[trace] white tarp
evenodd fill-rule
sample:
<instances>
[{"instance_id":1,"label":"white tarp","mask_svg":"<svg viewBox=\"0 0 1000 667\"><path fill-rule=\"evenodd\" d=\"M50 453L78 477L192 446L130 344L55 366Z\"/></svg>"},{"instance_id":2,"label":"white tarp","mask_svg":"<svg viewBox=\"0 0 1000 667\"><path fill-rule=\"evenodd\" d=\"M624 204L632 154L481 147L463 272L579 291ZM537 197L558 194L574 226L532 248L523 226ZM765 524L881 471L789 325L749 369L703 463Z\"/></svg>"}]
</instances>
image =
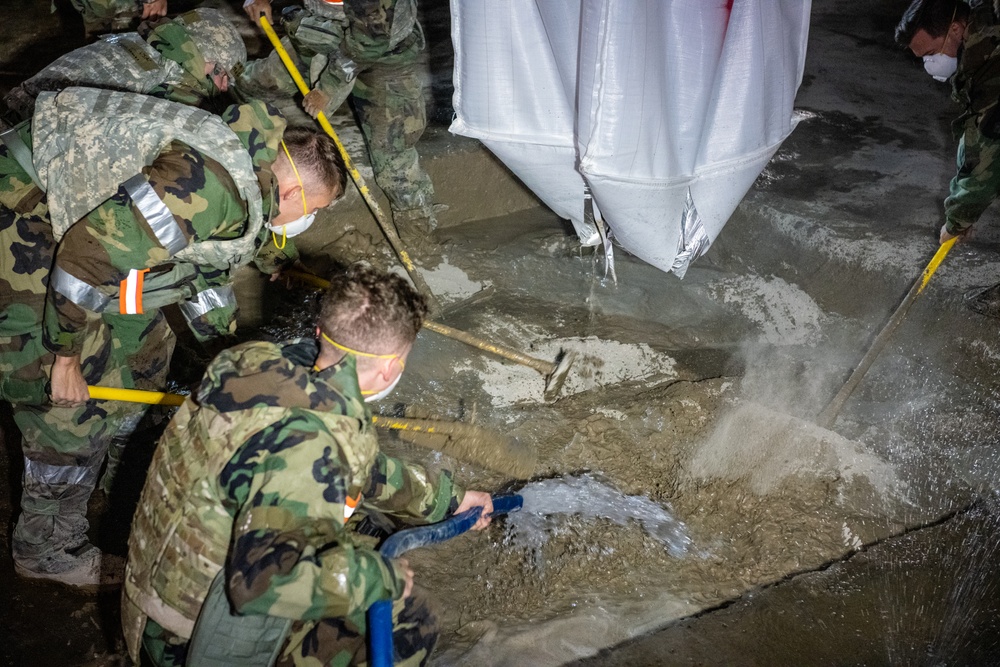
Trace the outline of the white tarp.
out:
<instances>
[{"instance_id":1,"label":"white tarp","mask_svg":"<svg viewBox=\"0 0 1000 667\"><path fill-rule=\"evenodd\" d=\"M598 244L598 231L584 220L584 185L589 183L595 204L621 246L656 267L682 276L690 261L706 250L792 127L793 101L803 73L811 0L452 0L452 35L455 47L454 133L479 139L557 214L570 220L584 244Z\"/></svg>"}]
</instances>

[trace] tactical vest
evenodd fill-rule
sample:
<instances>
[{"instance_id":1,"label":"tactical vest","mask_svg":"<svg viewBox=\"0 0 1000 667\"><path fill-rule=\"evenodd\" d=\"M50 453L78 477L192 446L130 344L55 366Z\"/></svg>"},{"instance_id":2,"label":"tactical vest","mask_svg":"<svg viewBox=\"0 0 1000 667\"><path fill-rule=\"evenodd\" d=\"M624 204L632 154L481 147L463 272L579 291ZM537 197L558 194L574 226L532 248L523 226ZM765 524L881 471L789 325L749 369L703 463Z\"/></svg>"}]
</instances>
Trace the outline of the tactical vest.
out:
<instances>
[{"instance_id":1,"label":"tactical vest","mask_svg":"<svg viewBox=\"0 0 1000 667\"><path fill-rule=\"evenodd\" d=\"M353 416L296 408L262 407L224 414L188 398L174 416L157 447L132 525L122 609L122 623L131 656L136 660L147 617L181 637L189 638L212 581L224 566L232 536L234 518L225 507L226 498L218 483L221 471L244 442L266 426L297 413L309 413L323 421L331 432L350 432L352 447L344 451L350 467L350 488L362 489L379 450L373 426L363 416L362 400L356 396ZM267 343L254 343L252 353L260 350L263 361L280 357L280 347Z\"/></svg>"},{"instance_id":2,"label":"tactical vest","mask_svg":"<svg viewBox=\"0 0 1000 667\"><path fill-rule=\"evenodd\" d=\"M164 57L136 32L102 36L98 41L64 55L54 61L37 74L24 82L22 86L29 95L36 96L41 92L58 90L67 86L88 86L140 93L146 93L161 84L180 82L185 72L180 64Z\"/></svg>"},{"instance_id":3,"label":"tactical vest","mask_svg":"<svg viewBox=\"0 0 1000 667\"><path fill-rule=\"evenodd\" d=\"M184 142L222 165L234 180L240 196L248 205L248 227L240 238L197 242L172 253L175 259L222 269L245 264L254 256L256 238L263 224L262 195L249 153L237 136L222 119L206 111L174 102L138 94L83 88L69 88L59 93L43 93L39 95L32 127L34 149L32 159L41 187L47 192L49 210L55 239L59 240L71 226L117 192L123 183L137 176L174 140ZM149 221L156 232L156 222Z\"/></svg>"}]
</instances>

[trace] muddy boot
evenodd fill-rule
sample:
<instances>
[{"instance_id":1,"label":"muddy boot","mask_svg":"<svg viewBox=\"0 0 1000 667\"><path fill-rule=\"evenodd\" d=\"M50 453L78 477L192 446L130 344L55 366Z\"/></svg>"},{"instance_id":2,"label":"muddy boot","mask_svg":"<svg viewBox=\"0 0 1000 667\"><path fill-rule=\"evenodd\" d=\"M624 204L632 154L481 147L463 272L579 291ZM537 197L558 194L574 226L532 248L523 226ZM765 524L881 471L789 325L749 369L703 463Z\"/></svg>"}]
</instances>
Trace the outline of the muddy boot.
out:
<instances>
[{"instance_id":1,"label":"muddy boot","mask_svg":"<svg viewBox=\"0 0 1000 667\"><path fill-rule=\"evenodd\" d=\"M1000 319L1000 283L987 287L979 287L966 292L964 298L966 306L970 309L985 316Z\"/></svg>"},{"instance_id":2,"label":"muddy boot","mask_svg":"<svg viewBox=\"0 0 1000 667\"><path fill-rule=\"evenodd\" d=\"M441 249L439 245L433 238L433 233L437 226L435 211L436 205L433 209L419 208L392 212L393 221L402 242L403 248L426 266L436 264L440 261Z\"/></svg>"},{"instance_id":3,"label":"muddy boot","mask_svg":"<svg viewBox=\"0 0 1000 667\"><path fill-rule=\"evenodd\" d=\"M15 554L15 571L18 576L30 579L50 581L85 590L95 590L119 586L123 583L125 563L123 557L106 554L88 542L81 545L47 554L44 558L37 559L21 557Z\"/></svg>"}]
</instances>

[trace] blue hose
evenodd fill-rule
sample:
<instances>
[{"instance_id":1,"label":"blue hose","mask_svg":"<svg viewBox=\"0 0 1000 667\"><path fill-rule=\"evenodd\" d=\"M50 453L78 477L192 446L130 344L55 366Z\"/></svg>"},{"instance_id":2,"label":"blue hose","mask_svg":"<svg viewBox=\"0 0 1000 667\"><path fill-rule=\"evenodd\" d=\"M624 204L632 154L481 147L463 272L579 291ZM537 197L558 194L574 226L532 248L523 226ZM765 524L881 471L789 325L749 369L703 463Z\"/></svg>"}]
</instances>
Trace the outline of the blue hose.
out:
<instances>
[{"instance_id":1,"label":"blue hose","mask_svg":"<svg viewBox=\"0 0 1000 667\"><path fill-rule=\"evenodd\" d=\"M403 530L391 536L384 542L379 551L385 558L395 558L412 549L445 541L469 530L479 519L482 509L478 507L452 517L436 524ZM393 667L394 662L392 604L392 600L379 600L370 606L367 614L370 649L369 664L373 667ZM493 517L519 510L523 504L523 497L515 494L493 497Z\"/></svg>"}]
</instances>

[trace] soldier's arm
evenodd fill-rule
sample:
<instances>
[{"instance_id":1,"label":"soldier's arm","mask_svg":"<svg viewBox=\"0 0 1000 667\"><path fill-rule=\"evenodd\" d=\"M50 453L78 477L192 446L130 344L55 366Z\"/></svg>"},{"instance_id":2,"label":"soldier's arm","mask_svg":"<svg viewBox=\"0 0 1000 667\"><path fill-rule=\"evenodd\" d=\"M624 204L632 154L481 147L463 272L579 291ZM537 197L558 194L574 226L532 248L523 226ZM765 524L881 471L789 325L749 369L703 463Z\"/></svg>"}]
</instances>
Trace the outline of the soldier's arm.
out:
<instances>
[{"instance_id":1,"label":"soldier's arm","mask_svg":"<svg viewBox=\"0 0 1000 667\"><path fill-rule=\"evenodd\" d=\"M963 145L959 153L959 166L950 186L950 193L945 202L945 224L942 231L949 236L961 235L975 223L994 200L1000 175L1000 106L997 101L1000 97L1000 50L996 46L1000 31L993 28L980 32L965 44L964 62L976 63L972 71L959 73L970 78L962 87L968 94L967 100L957 97L966 108L967 115L961 125Z\"/></svg>"},{"instance_id":2,"label":"soldier's arm","mask_svg":"<svg viewBox=\"0 0 1000 667\"><path fill-rule=\"evenodd\" d=\"M109 299L133 270L153 269L170 263L172 256L192 242L212 237L229 238L238 235L246 218L246 209L229 174L217 163L175 141L142 173L121 186L116 194L68 230L58 248L50 280L44 318L44 341L48 349L62 356L78 355L82 347L82 337L87 319L103 312Z\"/></svg>"},{"instance_id":3,"label":"soldier's arm","mask_svg":"<svg viewBox=\"0 0 1000 667\"><path fill-rule=\"evenodd\" d=\"M239 612L308 620L344 616L365 611L375 600L401 597L404 585L404 573L372 549L353 545L344 527L348 491L346 470L350 470L340 443L349 446L350 435L331 435L323 424L308 414L293 415L262 430L242 446L220 476L220 484L239 507L235 517L233 540L227 568L230 598Z\"/></svg>"},{"instance_id":4,"label":"soldier's arm","mask_svg":"<svg viewBox=\"0 0 1000 667\"><path fill-rule=\"evenodd\" d=\"M997 183L1000 178L1000 141L988 139L969 122L963 136L963 144L959 152L960 161L957 172L950 183L950 194L944 201L945 223L943 230L952 236L963 234L975 223L996 198Z\"/></svg>"},{"instance_id":5,"label":"soldier's arm","mask_svg":"<svg viewBox=\"0 0 1000 667\"><path fill-rule=\"evenodd\" d=\"M433 476L421 466L407 463L379 452L369 476L369 482L363 493L364 501L385 513L405 520L411 523L435 523L454 513L464 498L464 489L455 483L451 471L445 471Z\"/></svg>"}]
</instances>

